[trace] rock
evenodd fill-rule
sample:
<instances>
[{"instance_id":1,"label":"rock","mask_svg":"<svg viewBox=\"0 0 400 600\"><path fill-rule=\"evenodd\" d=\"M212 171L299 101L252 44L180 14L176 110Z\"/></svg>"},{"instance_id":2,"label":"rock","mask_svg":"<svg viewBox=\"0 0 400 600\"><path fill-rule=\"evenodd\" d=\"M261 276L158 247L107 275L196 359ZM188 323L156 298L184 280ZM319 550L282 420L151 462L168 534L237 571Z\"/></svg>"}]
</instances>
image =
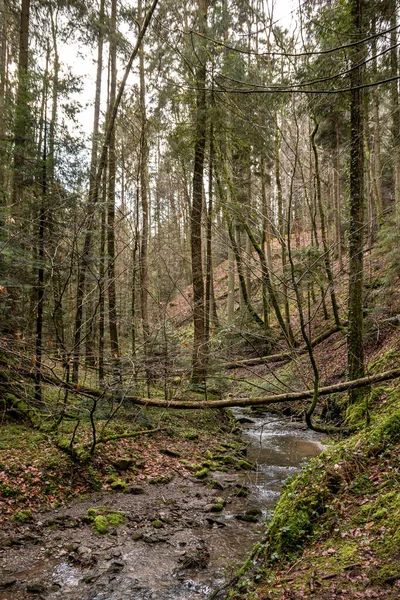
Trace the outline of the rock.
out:
<instances>
[{"instance_id":1,"label":"rock","mask_svg":"<svg viewBox=\"0 0 400 600\"><path fill-rule=\"evenodd\" d=\"M127 458L121 458L119 459L113 463L113 466L119 471L125 471L130 469L135 464L134 460Z\"/></svg>"},{"instance_id":2,"label":"rock","mask_svg":"<svg viewBox=\"0 0 400 600\"><path fill-rule=\"evenodd\" d=\"M143 539L144 535L142 531L137 531L132 535L132 539L135 541L138 541Z\"/></svg>"},{"instance_id":3,"label":"rock","mask_svg":"<svg viewBox=\"0 0 400 600\"><path fill-rule=\"evenodd\" d=\"M247 510L244 514L240 514L235 516L236 519L247 522L258 522L260 518L262 515L262 511L256 508L252 508Z\"/></svg>"},{"instance_id":4,"label":"rock","mask_svg":"<svg viewBox=\"0 0 400 600\"><path fill-rule=\"evenodd\" d=\"M107 571L110 573L118 573L123 570L124 566L125 568L125 563L121 561L113 561L111 565L109 567Z\"/></svg>"},{"instance_id":5,"label":"rock","mask_svg":"<svg viewBox=\"0 0 400 600\"><path fill-rule=\"evenodd\" d=\"M8 579L0 581L0 589L5 589L11 587L15 584L17 580L15 579Z\"/></svg>"},{"instance_id":6,"label":"rock","mask_svg":"<svg viewBox=\"0 0 400 600\"><path fill-rule=\"evenodd\" d=\"M180 453L176 451L170 449L164 448L160 448L159 451L162 455L163 454L167 456L180 458Z\"/></svg>"},{"instance_id":7,"label":"rock","mask_svg":"<svg viewBox=\"0 0 400 600\"><path fill-rule=\"evenodd\" d=\"M143 487L137 486L132 486L127 489L128 494L129 493L135 495L140 495L145 493L145 489Z\"/></svg>"},{"instance_id":8,"label":"rock","mask_svg":"<svg viewBox=\"0 0 400 600\"><path fill-rule=\"evenodd\" d=\"M163 524L161 520L157 519L156 519L152 521L152 526L157 529L159 529L163 527Z\"/></svg>"},{"instance_id":9,"label":"rock","mask_svg":"<svg viewBox=\"0 0 400 600\"><path fill-rule=\"evenodd\" d=\"M240 417L236 419L237 423L244 424L248 424L256 422L252 419L245 417Z\"/></svg>"},{"instance_id":10,"label":"rock","mask_svg":"<svg viewBox=\"0 0 400 600\"><path fill-rule=\"evenodd\" d=\"M216 497L211 507L209 512L221 512L223 509L225 505L225 500L221 497Z\"/></svg>"},{"instance_id":11,"label":"rock","mask_svg":"<svg viewBox=\"0 0 400 600\"><path fill-rule=\"evenodd\" d=\"M45 592L46 592L46 588L43 584L37 583L27 584L27 590L29 593L36 594L41 594Z\"/></svg>"},{"instance_id":12,"label":"rock","mask_svg":"<svg viewBox=\"0 0 400 600\"><path fill-rule=\"evenodd\" d=\"M82 578L81 581L82 583L91 584L97 580L99 576L100 575L96 574L92 573L93 574L89 574Z\"/></svg>"}]
</instances>

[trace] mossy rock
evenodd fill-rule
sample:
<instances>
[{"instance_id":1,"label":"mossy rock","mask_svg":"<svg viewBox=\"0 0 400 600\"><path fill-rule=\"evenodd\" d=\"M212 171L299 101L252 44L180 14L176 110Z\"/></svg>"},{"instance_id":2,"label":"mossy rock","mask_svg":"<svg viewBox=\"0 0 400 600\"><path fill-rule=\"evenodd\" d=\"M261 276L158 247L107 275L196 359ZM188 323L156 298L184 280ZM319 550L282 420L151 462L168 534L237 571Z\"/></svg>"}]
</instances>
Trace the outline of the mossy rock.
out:
<instances>
[{"instance_id":1,"label":"mossy rock","mask_svg":"<svg viewBox=\"0 0 400 600\"><path fill-rule=\"evenodd\" d=\"M209 485L210 488L213 489L217 489L222 491L224 488L223 484L220 482L216 480L212 480Z\"/></svg>"},{"instance_id":2,"label":"mossy rock","mask_svg":"<svg viewBox=\"0 0 400 600\"><path fill-rule=\"evenodd\" d=\"M184 438L187 440L191 441L195 441L199 439L199 434L195 432L188 432L184 434Z\"/></svg>"},{"instance_id":3,"label":"mossy rock","mask_svg":"<svg viewBox=\"0 0 400 600\"><path fill-rule=\"evenodd\" d=\"M252 464L247 461L243 459L238 461L236 466L237 466L238 469L247 470L251 470L255 467Z\"/></svg>"},{"instance_id":4,"label":"mossy rock","mask_svg":"<svg viewBox=\"0 0 400 600\"><path fill-rule=\"evenodd\" d=\"M197 478L202 479L200 478L204 478L208 475L209 471L209 468L205 467L195 472L194 475Z\"/></svg>"},{"instance_id":5,"label":"mossy rock","mask_svg":"<svg viewBox=\"0 0 400 600\"><path fill-rule=\"evenodd\" d=\"M93 527L96 532L102 535L106 534L108 531L109 526L109 522L106 516L102 515L99 515L94 518L93 523Z\"/></svg>"},{"instance_id":6,"label":"mossy rock","mask_svg":"<svg viewBox=\"0 0 400 600\"><path fill-rule=\"evenodd\" d=\"M250 522L254 523L259 521L262 515L262 511L258 509L254 508L249 508L244 514L235 516L237 519L246 522Z\"/></svg>"},{"instance_id":7,"label":"mossy rock","mask_svg":"<svg viewBox=\"0 0 400 600\"><path fill-rule=\"evenodd\" d=\"M125 522L125 514L121 511L112 511L105 507L101 506L101 507L88 508L86 520L91 523L94 530L98 533L102 535L106 534L110 527L115 528L121 525Z\"/></svg>"},{"instance_id":8,"label":"mossy rock","mask_svg":"<svg viewBox=\"0 0 400 600\"><path fill-rule=\"evenodd\" d=\"M210 508L210 512L221 512L223 509L225 505L225 500L221 497L216 497L213 503Z\"/></svg>"},{"instance_id":9,"label":"mossy rock","mask_svg":"<svg viewBox=\"0 0 400 600\"><path fill-rule=\"evenodd\" d=\"M157 529L160 529L164 527L164 526L161 520L157 519L156 519L152 521L152 526Z\"/></svg>"},{"instance_id":10,"label":"mossy rock","mask_svg":"<svg viewBox=\"0 0 400 600\"><path fill-rule=\"evenodd\" d=\"M110 484L110 488L115 491L126 491L127 489L127 484L124 480L120 479L116 479Z\"/></svg>"},{"instance_id":11,"label":"mossy rock","mask_svg":"<svg viewBox=\"0 0 400 600\"><path fill-rule=\"evenodd\" d=\"M246 497L249 495L249 491L248 488L242 486L235 488L235 493L233 494L237 497Z\"/></svg>"},{"instance_id":12,"label":"mossy rock","mask_svg":"<svg viewBox=\"0 0 400 600\"><path fill-rule=\"evenodd\" d=\"M148 479L148 483L151 484L166 484L172 481L175 475L171 474L167 474L157 477Z\"/></svg>"}]
</instances>

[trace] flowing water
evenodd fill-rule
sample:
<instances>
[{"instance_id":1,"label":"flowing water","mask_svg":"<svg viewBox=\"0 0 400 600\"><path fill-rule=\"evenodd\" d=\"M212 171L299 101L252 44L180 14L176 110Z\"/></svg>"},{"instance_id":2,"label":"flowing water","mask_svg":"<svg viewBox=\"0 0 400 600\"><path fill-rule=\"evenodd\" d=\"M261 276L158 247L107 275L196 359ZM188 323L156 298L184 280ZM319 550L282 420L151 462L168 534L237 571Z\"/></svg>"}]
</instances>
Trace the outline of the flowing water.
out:
<instances>
[{"instance_id":1,"label":"flowing water","mask_svg":"<svg viewBox=\"0 0 400 600\"><path fill-rule=\"evenodd\" d=\"M74 530L53 531L44 528L45 535L37 540L38 546L30 548L31 556L25 567L8 571L9 578L16 580L9 588L0 591L0 600L24 600L32 597L29 588L32 583L43 587L43 598L79 600L186 600L205 599L228 578L245 559L247 554L263 533L263 520L269 517L278 499L284 481L296 472L311 457L318 455L322 451L321 436L307 430L303 425L275 415L237 408L233 411L241 426L247 449L247 459L256 465L255 471L244 471L239 474L212 472L212 478L220 482L222 490L211 490L195 479L176 480L156 490L152 485L146 495L132 497L126 493L101 498L102 503L106 502L132 516L142 515L142 522L148 523L159 515L164 515L171 524L163 530L153 531L149 539L134 541L134 524L119 528L112 536L96 537L87 525ZM207 568L182 568L182 560L205 549L209 559ZM258 523L249 523L236 519L250 509L262 510L262 517ZM93 497L88 501L78 503L71 508L70 516L84 515L93 502ZM210 513L210 506L216 494L226 500L225 509L220 513ZM239 498L234 494L239 486L248 489L247 498ZM71 560L71 546L77 546L74 556L78 560ZM21 553L30 551L27 546L17 550Z\"/></svg>"}]
</instances>

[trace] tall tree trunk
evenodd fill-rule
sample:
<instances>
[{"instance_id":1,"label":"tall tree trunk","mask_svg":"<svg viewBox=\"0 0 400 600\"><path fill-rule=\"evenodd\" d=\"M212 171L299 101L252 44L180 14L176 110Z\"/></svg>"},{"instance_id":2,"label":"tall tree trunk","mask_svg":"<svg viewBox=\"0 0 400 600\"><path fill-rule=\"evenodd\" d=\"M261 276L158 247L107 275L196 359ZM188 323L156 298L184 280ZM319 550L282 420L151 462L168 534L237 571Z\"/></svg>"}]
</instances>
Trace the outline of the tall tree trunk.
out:
<instances>
[{"instance_id":1,"label":"tall tree trunk","mask_svg":"<svg viewBox=\"0 0 400 600\"><path fill-rule=\"evenodd\" d=\"M114 127L110 137L108 155L108 177L107 212L107 240L108 262L107 270L108 286L108 311L110 344L112 356L114 360L117 376L119 368L119 351L118 324L116 294L115 244L115 202L116 168L115 135L115 129ZM117 7L117 0L112 0L111 5L111 15L110 24L111 28L110 51L110 96L109 103L110 107L114 106L116 95L117 71L117 50L116 29Z\"/></svg>"},{"instance_id":2,"label":"tall tree trunk","mask_svg":"<svg viewBox=\"0 0 400 600\"><path fill-rule=\"evenodd\" d=\"M394 182L394 196L397 216L400 223L400 113L399 86L398 78L390 84L391 88L392 137L393 139L393 160ZM397 14L398 4L397 0L390 0L390 24L392 29L391 34L391 45L392 49L390 54L391 72L392 77L399 77L399 71L398 43Z\"/></svg>"},{"instance_id":3,"label":"tall tree trunk","mask_svg":"<svg viewBox=\"0 0 400 600\"><path fill-rule=\"evenodd\" d=\"M107 170L104 168L103 177L102 200L100 239L100 252L99 275L99 329L98 352L99 359L98 362L98 375L100 388L104 386L105 372L104 356L105 354L105 290L106 286L105 279L105 265L106 221L106 213L107 189Z\"/></svg>"},{"instance_id":4,"label":"tall tree trunk","mask_svg":"<svg viewBox=\"0 0 400 600\"><path fill-rule=\"evenodd\" d=\"M140 119L141 123L140 146L140 192L142 212L142 231L140 251L140 299L142 326L144 343L144 349L146 357L149 353L149 339L150 333L148 307L149 279L148 268L149 218L150 220L148 185L148 160L149 154L148 131L148 125L146 111L144 57L143 46L139 54L140 105ZM142 0L138 1L138 16L140 24L142 19Z\"/></svg>"},{"instance_id":5,"label":"tall tree trunk","mask_svg":"<svg viewBox=\"0 0 400 600\"><path fill-rule=\"evenodd\" d=\"M348 370L350 379L357 379L364 376L363 310L363 278L364 274L363 259L364 219L364 188L363 117L363 92L360 87L363 83L363 66L356 66L363 61L363 45L354 47L351 58L352 69L351 74L351 108L350 155L350 203L349 226L349 297L348 356ZM362 21L363 15L362 10L363 0L351 0L350 4L352 24L352 31L357 38L361 40L363 33ZM354 402L363 392L352 390L349 394L349 401Z\"/></svg>"},{"instance_id":6,"label":"tall tree trunk","mask_svg":"<svg viewBox=\"0 0 400 600\"><path fill-rule=\"evenodd\" d=\"M91 155L89 179L89 199L93 196L96 179L96 174L98 161L99 139L99 124L100 118L101 96L103 61L103 51L104 37L103 33L104 11L104 0L100 0L97 30L97 38L98 42L95 92ZM94 326L93 301L86 304L86 320L85 343L85 363L90 366L94 366ZM103 219L104 211L102 211L101 219Z\"/></svg>"},{"instance_id":7,"label":"tall tree trunk","mask_svg":"<svg viewBox=\"0 0 400 600\"><path fill-rule=\"evenodd\" d=\"M212 233L213 199L213 179L214 157L214 127L212 119L210 126L209 157L208 184L208 206L206 228L206 279L205 302L205 343L208 344L209 340L212 303L212 279L213 275L212 262Z\"/></svg>"},{"instance_id":8,"label":"tall tree trunk","mask_svg":"<svg viewBox=\"0 0 400 600\"><path fill-rule=\"evenodd\" d=\"M5 4L4 0L0 0L0 13L2 17L0 20L0 206L5 206L7 197L6 188L6 153L5 148L6 126L6 100L7 78L7 38L8 40L6 4Z\"/></svg>"},{"instance_id":9,"label":"tall tree trunk","mask_svg":"<svg viewBox=\"0 0 400 600\"><path fill-rule=\"evenodd\" d=\"M192 368L192 381L197 384L204 381L206 374L205 321L205 306L202 255L202 218L203 196L203 181L206 135L206 55L204 45L206 41L202 37L198 54L198 64L196 70L196 107L193 178L192 193L191 230L191 249L193 296L193 316L194 330ZM200 34L206 34L207 14L209 0L198 0L198 30Z\"/></svg>"},{"instance_id":10,"label":"tall tree trunk","mask_svg":"<svg viewBox=\"0 0 400 600\"><path fill-rule=\"evenodd\" d=\"M333 179L335 202L335 239L337 248L339 263L339 267L342 272L343 268L343 253L341 211L340 188L340 157L339 134L339 126L336 118L335 137L334 163L333 170Z\"/></svg>"},{"instance_id":11,"label":"tall tree trunk","mask_svg":"<svg viewBox=\"0 0 400 600\"><path fill-rule=\"evenodd\" d=\"M29 93L28 78L29 38L30 4L30 0L22 0L20 16L19 43L18 76L18 81L14 133L13 177L12 199L12 203L18 213L21 214L21 208L20 204L23 184L24 180L24 173L26 140L29 122L29 106L28 97Z\"/></svg>"},{"instance_id":12,"label":"tall tree trunk","mask_svg":"<svg viewBox=\"0 0 400 600\"><path fill-rule=\"evenodd\" d=\"M280 134L278 126L278 118L276 114L275 119L275 142L274 146L275 154L275 177L277 192L278 224L279 238L281 245L282 269L282 290L284 310L285 312L286 328L289 332L291 328L289 307L288 296L288 292L285 272L286 264L286 258L287 254L285 241L283 203L283 195L281 177L280 152Z\"/></svg>"}]
</instances>

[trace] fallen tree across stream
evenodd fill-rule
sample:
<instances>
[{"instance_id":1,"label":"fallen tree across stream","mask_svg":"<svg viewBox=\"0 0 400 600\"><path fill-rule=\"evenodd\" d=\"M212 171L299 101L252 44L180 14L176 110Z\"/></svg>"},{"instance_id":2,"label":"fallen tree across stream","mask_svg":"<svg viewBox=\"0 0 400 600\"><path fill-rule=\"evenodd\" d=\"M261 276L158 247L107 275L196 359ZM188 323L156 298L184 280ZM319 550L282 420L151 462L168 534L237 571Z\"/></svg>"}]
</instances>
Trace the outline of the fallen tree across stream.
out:
<instances>
[{"instance_id":1,"label":"fallen tree across stream","mask_svg":"<svg viewBox=\"0 0 400 600\"><path fill-rule=\"evenodd\" d=\"M42 379L48 383L66 388L71 392L78 394L96 398L112 397L117 395L126 402L142 406L175 409L199 409L260 406L264 406L277 403L298 401L313 398L314 389L309 389L296 392L288 392L280 394L249 397L230 397L223 399L211 401L198 401L179 399L172 399L168 401L154 398L147 398L129 395L121 389L114 392L97 390L82 386L78 389L59 380L47 376ZM320 387L318 396L325 396L337 393L342 393L351 390L364 388L380 382L389 381L400 377L400 367L377 374L366 376L356 380L346 381L328 386Z\"/></svg>"}]
</instances>

